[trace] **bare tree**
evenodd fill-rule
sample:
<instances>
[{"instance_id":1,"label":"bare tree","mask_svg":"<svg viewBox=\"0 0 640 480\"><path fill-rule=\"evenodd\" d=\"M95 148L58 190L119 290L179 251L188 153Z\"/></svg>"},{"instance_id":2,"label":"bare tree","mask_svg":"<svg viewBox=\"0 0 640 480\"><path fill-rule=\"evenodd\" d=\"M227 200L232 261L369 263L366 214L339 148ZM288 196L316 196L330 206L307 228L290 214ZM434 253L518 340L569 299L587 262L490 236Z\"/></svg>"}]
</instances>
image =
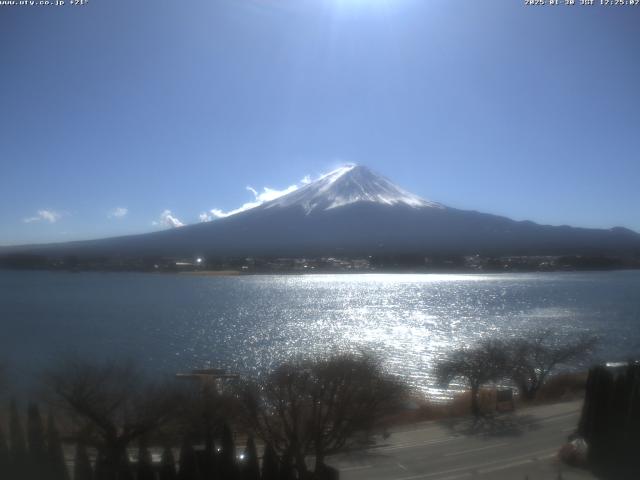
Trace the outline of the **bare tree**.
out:
<instances>
[{"instance_id":1,"label":"bare tree","mask_svg":"<svg viewBox=\"0 0 640 480\"><path fill-rule=\"evenodd\" d=\"M553 370L559 366L583 360L589 357L595 348L597 340L594 336L582 335L572 342L557 342L555 332L550 329L536 330L523 338L518 338L508 341L509 361L511 369L511 377L524 399L533 400Z\"/></svg>"},{"instance_id":2,"label":"bare tree","mask_svg":"<svg viewBox=\"0 0 640 480\"><path fill-rule=\"evenodd\" d=\"M400 407L405 397L407 387L385 374L378 364L367 356L339 355L328 359L296 361L282 365L263 382L246 385L240 394L246 409L248 424L252 431L282 454L291 455L300 479L310 478L305 459L310 456L314 458L316 471L324 466L326 456L341 451L358 443L368 436L381 418Z\"/></svg>"},{"instance_id":3,"label":"bare tree","mask_svg":"<svg viewBox=\"0 0 640 480\"><path fill-rule=\"evenodd\" d=\"M478 399L480 388L487 383L494 382L506 376L508 361L506 346L501 340L485 340L470 348L462 348L454 351L436 366L436 375L440 384L447 387L457 378L463 380L471 390L471 413L477 418L481 414Z\"/></svg>"},{"instance_id":4,"label":"bare tree","mask_svg":"<svg viewBox=\"0 0 640 480\"><path fill-rule=\"evenodd\" d=\"M171 386L147 381L141 373L130 363L96 363L84 362L77 359L67 359L46 375L47 384L52 392L69 414L77 426L79 440L100 450L106 477L114 479L127 463L126 448L134 440L158 428L168 421L179 404L179 395Z\"/></svg>"}]
</instances>

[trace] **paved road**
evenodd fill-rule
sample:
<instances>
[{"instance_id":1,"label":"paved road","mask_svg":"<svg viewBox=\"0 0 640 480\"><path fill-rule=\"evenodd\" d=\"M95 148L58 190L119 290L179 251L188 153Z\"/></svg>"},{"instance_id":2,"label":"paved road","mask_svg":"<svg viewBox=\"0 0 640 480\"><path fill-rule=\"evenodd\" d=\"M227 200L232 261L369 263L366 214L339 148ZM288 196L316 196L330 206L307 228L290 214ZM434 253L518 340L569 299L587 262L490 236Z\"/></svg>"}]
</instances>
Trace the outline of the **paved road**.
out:
<instances>
[{"instance_id":1,"label":"paved road","mask_svg":"<svg viewBox=\"0 0 640 480\"><path fill-rule=\"evenodd\" d=\"M330 463L341 471L340 480L452 480L472 478L498 480L540 480L544 479L583 480L596 478L583 471L564 466L556 460L556 453L567 437L576 428L582 402L570 402L527 409L511 414L504 414L475 426L467 419L442 422L429 422L402 429L395 430L387 440L380 439L377 445L367 451L334 457Z\"/></svg>"}]
</instances>

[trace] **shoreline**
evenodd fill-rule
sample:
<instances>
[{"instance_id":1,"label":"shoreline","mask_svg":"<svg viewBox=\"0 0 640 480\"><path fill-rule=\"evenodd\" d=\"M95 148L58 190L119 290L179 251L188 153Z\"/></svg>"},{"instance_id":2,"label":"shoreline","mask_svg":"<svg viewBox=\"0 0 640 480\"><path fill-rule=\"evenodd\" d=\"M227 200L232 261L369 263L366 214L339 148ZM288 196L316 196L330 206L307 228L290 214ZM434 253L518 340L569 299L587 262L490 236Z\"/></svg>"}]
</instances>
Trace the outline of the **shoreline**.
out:
<instances>
[{"instance_id":1,"label":"shoreline","mask_svg":"<svg viewBox=\"0 0 640 480\"><path fill-rule=\"evenodd\" d=\"M170 274L172 273L180 275L195 276L236 276L247 275L241 271L233 270L203 270L201 271L163 272L157 272L160 273L166 273ZM146 273L145 271L140 273ZM154 271L149 273L155 273Z\"/></svg>"},{"instance_id":2,"label":"shoreline","mask_svg":"<svg viewBox=\"0 0 640 480\"><path fill-rule=\"evenodd\" d=\"M132 273L195 276L205 277L210 276L281 276L345 275L463 275L467 276L488 275L535 274L589 273L604 273L628 271L633 272L640 271L640 267L631 267L600 269L568 269L546 270L398 270L394 269L368 270L323 270L305 271L287 270L281 271L277 270L269 271L246 271L226 269L222 270L150 270L128 269L76 269L54 268L9 268L0 266L0 272L47 272L70 273Z\"/></svg>"}]
</instances>

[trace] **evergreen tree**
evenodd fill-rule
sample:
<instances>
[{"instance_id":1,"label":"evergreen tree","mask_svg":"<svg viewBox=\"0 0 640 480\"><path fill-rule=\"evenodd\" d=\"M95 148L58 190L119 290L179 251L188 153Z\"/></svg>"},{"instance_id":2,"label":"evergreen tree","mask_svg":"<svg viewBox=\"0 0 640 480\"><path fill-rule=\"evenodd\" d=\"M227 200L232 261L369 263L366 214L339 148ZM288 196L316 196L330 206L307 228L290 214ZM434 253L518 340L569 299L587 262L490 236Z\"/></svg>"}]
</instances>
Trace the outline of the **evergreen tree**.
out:
<instances>
[{"instance_id":1,"label":"evergreen tree","mask_svg":"<svg viewBox=\"0 0 640 480\"><path fill-rule=\"evenodd\" d=\"M258 460L256 448L253 438L250 436L247 441L247 445L244 454L242 469L242 480L260 480L260 473Z\"/></svg>"},{"instance_id":2,"label":"evergreen tree","mask_svg":"<svg viewBox=\"0 0 640 480\"><path fill-rule=\"evenodd\" d=\"M9 478L10 470L9 472L10 464L10 458L9 449L3 432L0 426L0 478Z\"/></svg>"},{"instance_id":3,"label":"evergreen tree","mask_svg":"<svg viewBox=\"0 0 640 480\"><path fill-rule=\"evenodd\" d=\"M136 470L137 474L136 476L136 480L155 480L155 476L153 466L152 458L147 446L146 440L143 436L139 443L138 461Z\"/></svg>"},{"instance_id":4,"label":"evergreen tree","mask_svg":"<svg viewBox=\"0 0 640 480\"><path fill-rule=\"evenodd\" d=\"M199 471L203 479L210 480L214 480L218 478L218 474L217 457L215 448L215 444L212 439L206 438L205 443L205 449L197 454L198 458Z\"/></svg>"},{"instance_id":5,"label":"evergreen tree","mask_svg":"<svg viewBox=\"0 0 640 480\"><path fill-rule=\"evenodd\" d=\"M220 478L220 472L219 474L220 466L219 456L215 445L212 441L210 452L208 454L210 460L210 464L211 470L209 473L209 477L207 477L207 480L216 480Z\"/></svg>"},{"instance_id":6,"label":"evergreen tree","mask_svg":"<svg viewBox=\"0 0 640 480\"><path fill-rule=\"evenodd\" d=\"M76 447L75 457L74 464L74 480L93 480L93 472L89 458L85 447L83 443L78 443Z\"/></svg>"},{"instance_id":7,"label":"evergreen tree","mask_svg":"<svg viewBox=\"0 0 640 480\"><path fill-rule=\"evenodd\" d=\"M197 457L191 441L189 437L186 437L181 448L179 463L178 480L201 480L200 478L198 466Z\"/></svg>"},{"instance_id":8,"label":"evergreen tree","mask_svg":"<svg viewBox=\"0 0 640 480\"><path fill-rule=\"evenodd\" d=\"M583 436L589 445L588 456L590 465L605 478L626 479L636 479L640 470L640 461L638 455L638 438L640 438L640 364L631 362L625 369L612 369L600 366L590 369L585 391L585 399L578 432Z\"/></svg>"},{"instance_id":9,"label":"evergreen tree","mask_svg":"<svg viewBox=\"0 0 640 480\"><path fill-rule=\"evenodd\" d=\"M173 453L170 447L166 446L163 451L160 469L159 474L159 480L177 480L177 475L175 466L175 462Z\"/></svg>"},{"instance_id":10,"label":"evergreen tree","mask_svg":"<svg viewBox=\"0 0 640 480\"><path fill-rule=\"evenodd\" d=\"M293 461L291 453L287 450L284 454L280 465L279 480L294 480L295 478L293 468Z\"/></svg>"},{"instance_id":11,"label":"evergreen tree","mask_svg":"<svg viewBox=\"0 0 640 480\"><path fill-rule=\"evenodd\" d=\"M233 440L232 431L226 422L223 426L221 444L222 451L219 456L220 476L225 480L235 480L237 477L237 471L235 447Z\"/></svg>"},{"instance_id":12,"label":"evergreen tree","mask_svg":"<svg viewBox=\"0 0 640 480\"><path fill-rule=\"evenodd\" d=\"M48 414L47 429L47 452L48 464L50 471L49 477L53 480L68 480L69 478L62 445L62 444L52 411Z\"/></svg>"},{"instance_id":13,"label":"evergreen tree","mask_svg":"<svg viewBox=\"0 0 640 480\"><path fill-rule=\"evenodd\" d=\"M127 452L125 451L120 459L117 469L117 474L116 476L117 480L134 480L134 476L129 459Z\"/></svg>"},{"instance_id":14,"label":"evergreen tree","mask_svg":"<svg viewBox=\"0 0 640 480\"><path fill-rule=\"evenodd\" d=\"M27 452L25 438L20 419L16 403L13 400L10 405L10 422L9 426L10 446L10 470L11 478L23 478L25 474L25 470L27 466Z\"/></svg>"},{"instance_id":15,"label":"evergreen tree","mask_svg":"<svg viewBox=\"0 0 640 480\"><path fill-rule=\"evenodd\" d=\"M199 468L202 477L207 480L213 480L217 478L217 462L215 446L211 424L208 414L205 417L206 421L204 422L205 426L204 430L205 448L203 452L199 456Z\"/></svg>"},{"instance_id":16,"label":"evergreen tree","mask_svg":"<svg viewBox=\"0 0 640 480\"><path fill-rule=\"evenodd\" d=\"M95 463L94 470L94 480L112 480L109 475L108 470L105 459L105 456L101 449L100 451L99 449Z\"/></svg>"},{"instance_id":17,"label":"evergreen tree","mask_svg":"<svg viewBox=\"0 0 640 480\"><path fill-rule=\"evenodd\" d=\"M276 453L271 444L267 444L264 451L262 463L262 473L261 480L279 480L279 461Z\"/></svg>"},{"instance_id":18,"label":"evergreen tree","mask_svg":"<svg viewBox=\"0 0 640 480\"><path fill-rule=\"evenodd\" d=\"M40 480L46 477L49 471L47 459L47 452L45 440L45 434L41 416L38 407L34 404L29 404L27 412L27 435L29 451L29 470L33 479Z\"/></svg>"},{"instance_id":19,"label":"evergreen tree","mask_svg":"<svg viewBox=\"0 0 640 480\"><path fill-rule=\"evenodd\" d=\"M119 457L115 458L106 454L102 447L98 452L94 468L94 480L134 480L134 473L132 470L126 449L122 452Z\"/></svg>"}]
</instances>

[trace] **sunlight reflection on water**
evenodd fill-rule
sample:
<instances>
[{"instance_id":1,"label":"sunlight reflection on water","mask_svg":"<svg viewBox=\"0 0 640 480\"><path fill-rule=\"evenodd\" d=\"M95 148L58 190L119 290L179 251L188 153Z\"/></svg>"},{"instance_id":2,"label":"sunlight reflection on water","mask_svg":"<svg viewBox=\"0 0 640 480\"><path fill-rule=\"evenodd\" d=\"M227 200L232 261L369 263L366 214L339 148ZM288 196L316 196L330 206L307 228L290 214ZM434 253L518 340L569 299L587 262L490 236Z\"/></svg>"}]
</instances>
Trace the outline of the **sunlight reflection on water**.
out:
<instances>
[{"instance_id":1,"label":"sunlight reflection on water","mask_svg":"<svg viewBox=\"0 0 640 480\"><path fill-rule=\"evenodd\" d=\"M326 354L337 351L368 351L379 355L387 368L438 399L445 393L433 385L433 364L452 349L491 335L509 336L540 326L553 326L561 336L589 330L603 336L603 354L609 358L640 351L640 272L491 275L341 275L206 277L130 274L65 274L46 272L0 273L0 297L10 318L19 318L0 340L2 351L22 368L45 365L57 352L71 348L96 356L125 356L138 359L153 370L169 372L191 367L224 366L248 374L260 375L282 361L295 355Z\"/></svg>"},{"instance_id":2,"label":"sunlight reflection on water","mask_svg":"<svg viewBox=\"0 0 640 480\"><path fill-rule=\"evenodd\" d=\"M256 353L236 359L241 370L266 371L282 359L297 354L325 354L332 351L368 351L380 356L390 371L400 374L416 386L437 397L445 394L434 385L432 367L436 361L452 349L490 335L514 335L521 331L551 324L563 335L574 331L594 329L588 320L597 312L570 300L577 286L562 276L549 277L534 275L359 275L267 276L248 279L254 286L252 299L237 314L256 320L257 324L240 323L234 329L242 346L239 351ZM555 286L558 279L565 289Z\"/></svg>"}]
</instances>

